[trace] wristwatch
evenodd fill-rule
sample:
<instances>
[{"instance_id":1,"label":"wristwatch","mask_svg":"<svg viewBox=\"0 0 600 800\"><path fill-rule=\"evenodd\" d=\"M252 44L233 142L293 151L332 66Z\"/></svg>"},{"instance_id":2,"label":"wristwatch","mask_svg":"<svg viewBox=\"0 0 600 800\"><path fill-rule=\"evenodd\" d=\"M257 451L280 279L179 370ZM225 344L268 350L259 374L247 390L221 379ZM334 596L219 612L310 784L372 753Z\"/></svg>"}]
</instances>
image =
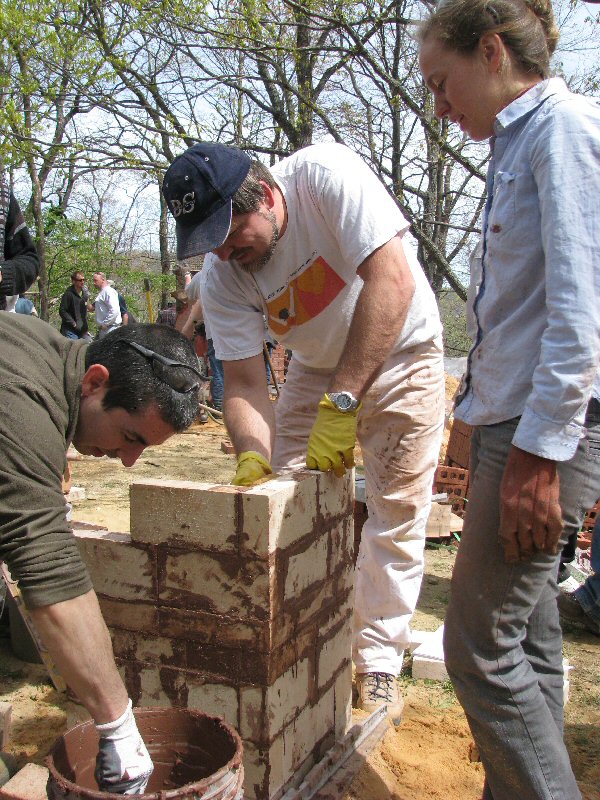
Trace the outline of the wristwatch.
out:
<instances>
[{"instance_id":1,"label":"wristwatch","mask_svg":"<svg viewBox=\"0 0 600 800\"><path fill-rule=\"evenodd\" d=\"M327 394L329 398L338 411L343 412L348 412L356 410L359 404L359 400L354 397L350 392L344 391L339 392L331 392Z\"/></svg>"}]
</instances>

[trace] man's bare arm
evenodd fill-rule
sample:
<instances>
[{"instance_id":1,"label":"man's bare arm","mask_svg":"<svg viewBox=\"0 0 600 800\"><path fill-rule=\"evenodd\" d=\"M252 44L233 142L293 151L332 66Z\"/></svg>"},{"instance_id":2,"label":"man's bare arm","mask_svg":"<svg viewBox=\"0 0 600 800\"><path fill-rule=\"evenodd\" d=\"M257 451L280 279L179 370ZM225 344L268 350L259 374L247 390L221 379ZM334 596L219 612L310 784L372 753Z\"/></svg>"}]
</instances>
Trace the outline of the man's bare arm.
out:
<instances>
[{"instance_id":1,"label":"man's bare arm","mask_svg":"<svg viewBox=\"0 0 600 800\"><path fill-rule=\"evenodd\" d=\"M274 442L275 423L272 403L268 395L263 354L249 358L233 361L224 361L224 412L227 429L237 454L248 451L258 452L269 462Z\"/></svg>"},{"instance_id":2,"label":"man's bare arm","mask_svg":"<svg viewBox=\"0 0 600 800\"><path fill-rule=\"evenodd\" d=\"M56 664L63 678L85 706L97 724L106 723L116 719L125 712L128 702L128 695L115 663L110 636L100 610L95 592L91 590L84 594L69 600L29 610L40 636Z\"/></svg>"},{"instance_id":3,"label":"man's bare arm","mask_svg":"<svg viewBox=\"0 0 600 800\"><path fill-rule=\"evenodd\" d=\"M396 236L365 259L359 268L358 273L364 282L355 310L345 346L330 386L330 391L349 391L360 399L375 379L398 338L406 319L415 288L414 279L408 264L400 235Z\"/></svg>"},{"instance_id":4,"label":"man's bare arm","mask_svg":"<svg viewBox=\"0 0 600 800\"><path fill-rule=\"evenodd\" d=\"M192 306L188 316L181 330L182 334L191 340L194 338L195 329L195 325L203 321L203 312L201 300L197 300Z\"/></svg>"}]
</instances>

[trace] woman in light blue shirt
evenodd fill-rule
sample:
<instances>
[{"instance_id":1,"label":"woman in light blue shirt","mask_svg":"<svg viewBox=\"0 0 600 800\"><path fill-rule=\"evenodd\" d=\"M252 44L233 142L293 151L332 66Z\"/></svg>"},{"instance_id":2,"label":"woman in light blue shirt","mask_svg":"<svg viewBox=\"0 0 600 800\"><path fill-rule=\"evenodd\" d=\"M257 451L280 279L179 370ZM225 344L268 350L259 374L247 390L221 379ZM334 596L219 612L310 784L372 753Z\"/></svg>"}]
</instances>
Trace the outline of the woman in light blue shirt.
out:
<instances>
[{"instance_id":1,"label":"woman in light blue shirt","mask_svg":"<svg viewBox=\"0 0 600 800\"><path fill-rule=\"evenodd\" d=\"M420 60L423 76L434 97L436 115L455 123L476 142L489 138L492 147L481 241L473 259L469 314L474 341L455 415L473 425L469 505L453 577L453 589L445 626L446 665L477 742L485 770L484 800L574 800L581 798L563 741L563 715L561 635L556 604L556 573L559 548L567 532L600 495L599 311L600 301L600 107L596 101L570 93L562 80L550 77L549 62L559 37L549 0L443 0L420 28Z\"/></svg>"}]
</instances>

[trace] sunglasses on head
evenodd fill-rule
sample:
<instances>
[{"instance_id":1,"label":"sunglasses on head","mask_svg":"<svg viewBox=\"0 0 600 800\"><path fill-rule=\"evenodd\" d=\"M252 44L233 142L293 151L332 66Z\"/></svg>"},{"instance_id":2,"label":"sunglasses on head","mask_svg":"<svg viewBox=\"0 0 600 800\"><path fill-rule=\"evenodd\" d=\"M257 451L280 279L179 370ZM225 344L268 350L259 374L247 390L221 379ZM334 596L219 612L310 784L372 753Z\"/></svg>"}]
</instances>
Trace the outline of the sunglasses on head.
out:
<instances>
[{"instance_id":1,"label":"sunglasses on head","mask_svg":"<svg viewBox=\"0 0 600 800\"><path fill-rule=\"evenodd\" d=\"M123 339L126 344L130 346L150 361L154 375L179 393L188 393L198 389L203 381L211 380L195 368L164 356L131 340ZM193 373L195 377L184 374L186 370Z\"/></svg>"}]
</instances>

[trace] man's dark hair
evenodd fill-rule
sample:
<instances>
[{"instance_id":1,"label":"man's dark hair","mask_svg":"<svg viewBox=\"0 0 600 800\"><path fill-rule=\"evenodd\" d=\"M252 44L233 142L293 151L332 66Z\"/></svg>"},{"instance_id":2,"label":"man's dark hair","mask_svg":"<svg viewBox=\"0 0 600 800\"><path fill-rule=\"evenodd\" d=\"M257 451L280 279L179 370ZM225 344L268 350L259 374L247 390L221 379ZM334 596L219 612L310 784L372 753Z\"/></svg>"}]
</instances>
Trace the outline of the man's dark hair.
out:
<instances>
[{"instance_id":1,"label":"man's dark hair","mask_svg":"<svg viewBox=\"0 0 600 800\"><path fill-rule=\"evenodd\" d=\"M136 324L118 328L110 332L106 336L91 343L87 349L85 363L86 369L96 363L106 367L109 373L107 391L103 400L103 409L121 408L130 413L138 413L155 402L161 418L178 432L187 429L193 422L198 412L198 390L178 392L154 374L152 361L125 343L130 340L161 355L198 370L198 359L190 341L179 332L167 326L151 324ZM184 373L185 379L194 380L194 373L184 367L168 367L172 371Z\"/></svg>"},{"instance_id":2,"label":"man's dark hair","mask_svg":"<svg viewBox=\"0 0 600 800\"><path fill-rule=\"evenodd\" d=\"M260 182L263 181L271 188L275 188L275 182L273 177L268 168L259 161L253 161L248 174L232 198L232 210L233 214L246 214L258 210L260 204L264 198L264 189Z\"/></svg>"}]
</instances>

